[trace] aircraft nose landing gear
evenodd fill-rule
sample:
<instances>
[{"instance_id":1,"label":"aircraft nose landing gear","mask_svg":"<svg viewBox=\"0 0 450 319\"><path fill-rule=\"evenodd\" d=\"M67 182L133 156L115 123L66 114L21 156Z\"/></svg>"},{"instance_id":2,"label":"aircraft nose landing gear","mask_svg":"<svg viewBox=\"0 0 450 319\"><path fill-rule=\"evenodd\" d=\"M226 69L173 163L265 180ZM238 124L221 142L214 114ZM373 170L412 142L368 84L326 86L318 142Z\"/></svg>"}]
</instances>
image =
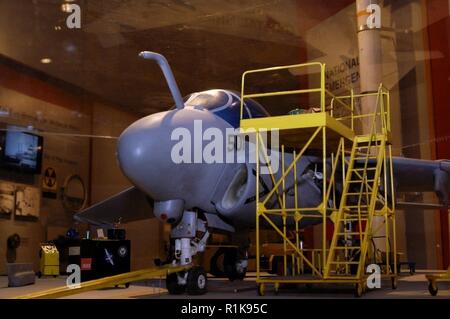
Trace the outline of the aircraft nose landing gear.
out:
<instances>
[{"instance_id":1,"label":"aircraft nose landing gear","mask_svg":"<svg viewBox=\"0 0 450 319\"><path fill-rule=\"evenodd\" d=\"M192 264L192 257L199 252L203 252L206 247L206 243L209 236L209 232L206 228L206 222L198 218L196 212L185 211L179 223L173 227L170 238L175 239L172 265L188 265ZM191 295L200 295L207 292L207 275L205 271L202 267L194 266L187 271L167 275L166 280L166 287L170 294L181 294L185 292ZM196 234L202 234L199 236Z\"/></svg>"}]
</instances>

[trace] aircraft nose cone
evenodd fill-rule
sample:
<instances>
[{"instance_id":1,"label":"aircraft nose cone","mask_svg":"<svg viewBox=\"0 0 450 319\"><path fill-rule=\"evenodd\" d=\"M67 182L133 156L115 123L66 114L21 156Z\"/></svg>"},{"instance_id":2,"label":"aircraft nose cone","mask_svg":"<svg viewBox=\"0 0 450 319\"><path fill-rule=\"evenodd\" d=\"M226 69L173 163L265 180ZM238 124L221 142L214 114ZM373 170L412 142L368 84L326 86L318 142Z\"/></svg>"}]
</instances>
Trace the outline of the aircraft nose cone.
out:
<instances>
[{"instance_id":1,"label":"aircraft nose cone","mask_svg":"<svg viewBox=\"0 0 450 319\"><path fill-rule=\"evenodd\" d=\"M121 167L125 173L131 173L133 169L137 165L143 160L145 149L144 141L140 131L135 127L131 127L124 131L121 135L118 142L118 159Z\"/></svg>"},{"instance_id":2,"label":"aircraft nose cone","mask_svg":"<svg viewBox=\"0 0 450 319\"><path fill-rule=\"evenodd\" d=\"M141 119L134 123L123 132L118 141L117 156L120 167L125 176L137 187L156 200L184 199L187 203L204 202L205 190L214 186L220 176L223 163L218 163L211 165L178 162L172 158L173 154L178 153L176 146L180 144L179 130L187 134L186 141L189 145L187 153L191 154L193 159L195 153L201 151L207 142L201 140L199 145L194 142L197 129L195 125L201 123L202 127L201 132L209 128L214 128L225 131L226 124L223 120L219 119L209 111L188 109L185 108L151 115ZM202 139L202 132L197 138Z\"/></svg>"},{"instance_id":3,"label":"aircraft nose cone","mask_svg":"<svg viewBox=\"0 0 450 319\"><path fill-rule=\"evenodd\" d=\"M145 180L143 175L154 165L161 166L157 158L157 154L165 152L162 148L168 141L161 141L166 132L161 130L161 118L162 114L158 113L144 118L134 123L123 132L118 140L117 153L119 164L123 172L134 184L138 186ZM162 143L157 144L158 140ZM170 141L170 133L168 137Z\"/></svg>"}]
</instances>

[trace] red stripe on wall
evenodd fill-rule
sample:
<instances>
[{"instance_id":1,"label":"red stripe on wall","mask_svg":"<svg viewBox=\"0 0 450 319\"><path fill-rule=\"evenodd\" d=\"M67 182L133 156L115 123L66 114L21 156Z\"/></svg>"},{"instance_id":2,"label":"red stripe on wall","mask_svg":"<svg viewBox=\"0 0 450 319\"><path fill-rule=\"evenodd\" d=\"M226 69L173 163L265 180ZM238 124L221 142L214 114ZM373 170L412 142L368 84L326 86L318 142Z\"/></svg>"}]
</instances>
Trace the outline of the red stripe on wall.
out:
<instances>
[{"instance_id":1,"label":"red stripe on wall","mask_svg":"<svg viewBox=\"0 0 450 319\"><path fill-rule=\"evenodd\" d=\"M428 25L427 29L428 33L429 49L432 52L439 52L443 57L430 60L431 81L434 118L434 123L436 142L436 158L441 159L450 159L450 60L450 33L449 4L448 0L426 0L426 6ZM450 263L449 232L448 211L441 211L440 216L442 248L443 263L445 268L449 267Z\"/></svg>"},{"instance_id":2,"label":"red stripe on wall","mask_svg":"<svg viewBox=\"0 0 450 319\"><path fill-rule=\"evenodd\" d=\"M33 70L4 58L0 59L0 86L23 93L24 94L43 101L70 109L82 112L87 111L87 107L90 106L87 102L88 97L83 94L79 94L82 90L71 86L70 84L58 83L52 83L58 81L42 73Z\"/></svg>"}]
</instances>

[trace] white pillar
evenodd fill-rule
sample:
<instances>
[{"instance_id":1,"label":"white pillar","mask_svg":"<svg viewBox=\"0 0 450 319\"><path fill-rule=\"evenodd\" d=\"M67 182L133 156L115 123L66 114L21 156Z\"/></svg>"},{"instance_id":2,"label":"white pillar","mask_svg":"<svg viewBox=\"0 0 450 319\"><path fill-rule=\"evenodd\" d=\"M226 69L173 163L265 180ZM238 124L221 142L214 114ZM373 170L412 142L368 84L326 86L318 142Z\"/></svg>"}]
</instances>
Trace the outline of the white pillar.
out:
<instances>
[{"instance_id":1,"label":"white pillar","mask_svg":"<svg viewBox=\"0 0 450 319\"><path fill-rule=\"evenodd\" d=\"M360 64L360 85L361 93L373 92L377 91L382 80L382 56L381 33L380 29L368 27L368 20L371 13L368 9L370 5L379 5L379 0L357 0L356 3L358 35L359 56ZM374 113L376 105L376 97L367 97L362 99L361 100L361 113ZM372 127L372 120L368 119L362 121L362 134L369 134Z\"/></svg>"},{"instance_id":2,"label":"white pillar","mask_svg":"<svg viewBox=\"0 0 450 319\"><path fill-rule=\"evenodd\" d=\"M382 83L382 54L381 29L372 25L368 25L369 19L374 12L370 8L371 5L380 5L380 0L356 0L357 25L360 67L360 87L361 93L366 93L377 92L380 84ZM361 108L360 110L362 114L374 113L376 110L377 99L375 95L370 97L365 97L361 99ZM361 134L370 134L373 126L373 118L370 117L361 121ZM384 217L375 217L373 221L372 229L378 229L383 223ZM373 240L378 249L385 251L385 240L382 238ZM385 236L385 228L381 226L381 230L377 232L374 236ZM381 21L381 11L379 18Z\"/></svg>"}]
</instances>

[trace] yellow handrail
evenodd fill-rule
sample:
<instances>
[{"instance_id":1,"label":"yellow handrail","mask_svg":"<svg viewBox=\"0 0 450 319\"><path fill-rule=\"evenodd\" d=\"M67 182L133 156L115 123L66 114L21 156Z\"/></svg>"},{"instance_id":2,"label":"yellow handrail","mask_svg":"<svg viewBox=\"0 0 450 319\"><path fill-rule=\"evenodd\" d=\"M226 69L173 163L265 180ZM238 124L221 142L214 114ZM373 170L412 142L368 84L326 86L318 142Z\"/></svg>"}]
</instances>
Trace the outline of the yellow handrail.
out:
<instances>
[{"instance_id":1,"label":"yellow handrail","mask_svg":"<svg viewBox=\"0 0 450 319\"><path fill-rule=\"evenodd\" d=\"M336 96L326 88L326 64L317 62L306 63L293 65L272 67L260 69L250 70L243 73L241 84L240 119L244 120L244 112L245 100L250 99L291 95L296 95L316 93L320 95L320 112L329 112L331 116L340 121L350 120L350 125L347 125L353 130L355 127L355 120L360 120L366 118L373 118L377 116L381 117L383 131L381 133L390 133L391 128L390 125L390 98L389 91L381 84L377 92L355 94L352 88L348 95ZM320 72L320 86L306 89L301 89L278 91L255 93L247 93L246 90L247 77L252 74L272 72L283 70L304 69L307 68L319 68ZM355 109L355 100L372 96L377 96L377 104L382 104L386 103L386 107L381 111L373 113L356 114ZM351 114L340 116L335 113L338 104ZM327 99L330 102L327 109Z\"/></svg>"},{"instance_id":2,"label":"yellow handrail","mask_svg":"<svg viewBox=\"0 0 450 319\"><path fill-rule=\"evenodd\" d=\"M320 93L321 107L321 111L324 112L325 110L326 88L325 90L325 73L326 65L322 63L318 62L310 62L312 63L296 64L297 65L280 66L267 68L251 70L244 72L242 76L241 86L240 117L241 121L243 119L244 111L245 99L254 98L258 98L276 96L280 96L298 94L316 93ZM252 94L246 94L245 89L246 77L251 74L271 72L283 70L302 69L311 67L320 67L320 87L310 89L300 90L294 90L271 92L267 92Z\"/></svg>"}]
</instances>

